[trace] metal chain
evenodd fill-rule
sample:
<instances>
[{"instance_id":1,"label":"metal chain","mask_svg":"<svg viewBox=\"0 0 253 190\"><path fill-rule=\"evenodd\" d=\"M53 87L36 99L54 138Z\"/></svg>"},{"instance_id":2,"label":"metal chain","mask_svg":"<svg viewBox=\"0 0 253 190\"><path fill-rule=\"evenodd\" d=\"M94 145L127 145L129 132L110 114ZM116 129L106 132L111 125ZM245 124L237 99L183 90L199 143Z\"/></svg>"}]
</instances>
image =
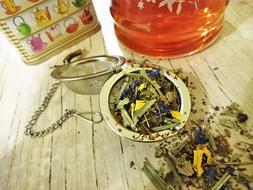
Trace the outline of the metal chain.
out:
<instances>
[{"instance_id":1,"label":"metal chain","mask_svg":"<svg viewBox=\"0 0 253 190\"><path fill-rule=\"evenodd\" d=\"M31 119L25 127L25 135L29 135L33 138L40 137L42 137L51 133L57 129L57 128L61 127L64 122L70 117L76 113L76 111L72 110L65 110L65 113L55 122L52 125L46 129L39 131L35 131L34 132L33 127L37 122L39 118L39 117L46 108L47 108L50 101L53 96L60 85L61 84L59 81L55 81L52 85L46 96L43 101L41 105L38 109L39 110L35 111L31 118Z\"/></svg>"}]
</instances>

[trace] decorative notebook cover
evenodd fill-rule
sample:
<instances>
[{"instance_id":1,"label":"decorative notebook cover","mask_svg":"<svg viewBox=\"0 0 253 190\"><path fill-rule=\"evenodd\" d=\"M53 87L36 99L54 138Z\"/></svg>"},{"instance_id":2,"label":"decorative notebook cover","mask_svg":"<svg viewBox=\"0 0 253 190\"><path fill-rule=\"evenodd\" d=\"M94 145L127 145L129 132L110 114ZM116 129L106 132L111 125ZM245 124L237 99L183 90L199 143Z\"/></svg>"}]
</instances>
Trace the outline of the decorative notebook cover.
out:
<instances>
[{"instance_id":1,"label":"decorative notebook cover","mask_svg":"<svg viewBox=\"0 0 253 190\"><path fill-rule=\"evenodd\" d=\"M93 5L91 0L0 0L0 27L9 39L18 49L25 63L37 63L46 59L51 55L65 49L70 46L75 44L88 37L98 31L100 28Z\"/></svg>"}]
</instances>

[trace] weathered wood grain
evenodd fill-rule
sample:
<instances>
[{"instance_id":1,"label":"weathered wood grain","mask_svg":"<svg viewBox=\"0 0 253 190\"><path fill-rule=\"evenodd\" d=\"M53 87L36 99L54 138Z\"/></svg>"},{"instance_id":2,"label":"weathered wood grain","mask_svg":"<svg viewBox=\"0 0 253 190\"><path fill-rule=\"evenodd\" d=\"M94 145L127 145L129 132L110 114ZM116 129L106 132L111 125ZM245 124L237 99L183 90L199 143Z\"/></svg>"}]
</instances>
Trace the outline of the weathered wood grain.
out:
<instances>
[{"instance_id":1,"label":"weathered wood grain","mask_svg":"<svg viewBox=\"0 0 253 190\"><path fill-rule=\"evenodd\" d=\"M83 190L87 189L108 190L121 189L128 190L150 190L155 188L141 170L145 156L149 158L154 165L158 167L158 160L154 158L155 147L159 143L149 144L138 143L120 137L109 128L104 121L99 124L91 124L74 117L65 122L61 128L51 134L39 139L32 139L23 134L24 128L32 113L37 109L53 82L49 67L58 64L62 64L62 59L69 53L79 49L86 50L86 56L98 55L112 53L114 49L105 49L110 47L108 40L104 40L105 36L100 32L88 39L66 50L42 64L34 66L28 66L22 63L16 51L0 32L0 71L0 190L12 190L16 189L23 190L56 190L60 189L69 190ZM207 117L207 113L215 106L225 106L233 102L238 102L249 116L253 115L253 53L253 3L249 0L231 0L226 13L226 19L222 33L218 40L206 50L191 56L178 59L167 60L149 59L153 63L171 69L182 68L191 81L196 85L196 89L190 89L190 93L197 98L196 103L197 108L204 110L196 114L191 114L190 120L200 117ZM57 91L48 108L38 121L36 130L43 129L47 127L63 114L64 110L73 108L80 112L99 111L99 96L81 95L75 94L62 85ZM120 45L121 49L114 52L122 52L126 58L143 61L145 57L133 53ZM237 132L233 132L230 141L249 140L239 136ZM207 106L202 106L202 98L207 99ZM131 168L130 162L135 163ZM253 123L251 116L249 123ZM248 173L253 174L251 168ZM104 34L109 35L108 31Z\"/></svg>"}]
</instances>

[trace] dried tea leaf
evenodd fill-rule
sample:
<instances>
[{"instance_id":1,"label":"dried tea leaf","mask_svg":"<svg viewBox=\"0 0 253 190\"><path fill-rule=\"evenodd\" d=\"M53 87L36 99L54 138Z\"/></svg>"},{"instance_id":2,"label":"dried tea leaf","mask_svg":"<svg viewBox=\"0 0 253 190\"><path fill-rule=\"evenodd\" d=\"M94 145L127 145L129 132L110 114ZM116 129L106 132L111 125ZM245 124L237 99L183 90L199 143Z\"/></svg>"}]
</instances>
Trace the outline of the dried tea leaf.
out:
<instances>
[{"instance_id":1,"label":"dried tea leaf","mask_svg":"<svg viewBox=\"0 0 253 190\"><path fill-rule=\"evenodd\" d=\"M124 98L122 101L121 99L117 105L117 109L123 109L125 105L126 105L130 102L129 98Z\"/></svg>"},{"instance_id":2,"label":"dried tea leaf","mask_svg":"<svg viewBox=\"0 0 253 190\"><path fill-rule=\"evenodd\" d=\"M129 82L124 82L120 90L120 92L119 90L117 96L116 94L117 99L117 103L119 101L121 97L123 92L129 84L127 83Z\"/></svg>"},{"instance_id":3,"label":"dried tea leaf","mask_svg":"<svg viewBox=\"0 0 253 190\"><path fill-rule=\"evenodd\" d=\"M130 126L134 131L138 131L137 127L136 126L131 118L125 108L121 108L123 109L120 109L121 113L121 118L122 116L124 126L126 127Z\"/></svg>"},{"instance_id":4,"label":"dried tea leaf","mask_svg":"<svg viewBox=\"0 0 253 190\"><path fill-rule=\"evenodd\" d=\"M153 98L158 96L158 94L155 89L154 89L152 85L148 85L147 88L147 90L151 93Z\"/></svg>"},{"instance_id":5,"label":"dried tea leaf","mask_svg":"<svg viewBox=\"0 0 253 190\"><path fill-rule=\"evenodd\" d=\"M242 173L240 173L239 176L241 176L245 178L250 182L253 183L253 175L249 175Z\"/></svg>"},{"instance_id":6,"label":"dried tea leaf","mask_svg":"<svg viewBox=\"0 0 253 190\"><path fill-rule=\"evenodd\" d=\"M173 102L174 101L176 96L174 91L170 91L166 93L166 97L168 102Z\"/></svg>"},{"instance_id":7,"label":"dried tea leaf","mask_svg":"<svg viewBox=\"0 0 253 190\"><path fill-rule=\"evenodd\" d=\"M177 165L178 173L182 174L186 176L192 176L194 173L193 168L191 162L192 161L183 160L185 161L179 160L177 163Z\"/></svg>"},{"instance_id":8,"label":"dried tea leaf","mask_svg":"<svg viewBox=\"0 0 253 190\"><path fill-rule=\"evenodd\" d=\"M169 166L171 168L175 178L177 181L180 187L181 186L182 186L183 183L182 182L181 176L179 175L175 166L175 163L174 163L172 155L167 155L165 158L165 160Z\"/></svg>"},{"instance_id":9,"label":"dried tea leaf","mask_svg":"<svg viewBox=\"0 0 253 190\"><path fill-rule=\"evenodd\" d=\"M234 117L240 112L239 108L239 104L235 103L230 104L232 105L226 107L226 109L220 114L223 115L229 115Z\"/></svg>"},{"instance_id":10,"label":"dried tea leaf","mask_svg":"<svg viewBox=\"0 0 253 190\"><path fill-rule=\"evenodd\" d=\"M225 173L219 180L211 189L212 190L217 190L221 189L224 184L230 179L231 175L230 175L227 173Z\"/></svg>"},{"instance_id":11,"label":"dried tea leaf","mask_svg":"<svg viewBox=\"0 0 253 190\"><path fill-rule=\"evenodd\" d=\"M171 119L167 117L164 117L164 123L168 124L175 123L180 123L180 120L174 119L176 118Z\"/></svg>"},{"instance_id":12,"label":"dried tea leaf","mask_svg":"<svg viewBox=\"0 0 253 190\"><path fill-rule=\"evenodd\" d=\"M163 96L163 94L160 90L161 87L159 86L157 82L149 78L145 70L143 68L142 70L141 68L140 73L151 85L152 83L152 85L156 90L159 94L159 95Z\"/></svg>"},{"instance_id":13,"label":"dried tea leaf","mask_svg":"<svg viewBox=\"0 0 253 190\"><path fill-rule=\"evenodd\" d=\"M235 124L236 126L235 122L230 119L226 118L221 118L219 121L222 126L230 128L235 128Z\"/></svg>"},{"instance_id":14,"label":"dried tea leaf","mask_svg":"<svg viewBox=\"0 0 253 190\"><path fill-rule=\"evenodd\" d=\"M216 151L217 149L217 147L213 136L210 131L207 131L206 133L210 144L213 151Z\"/></svg>"},{"instance_id":15,"label":"dried tea leaf","mask_svg":"<svg viewBox=\"0 0 253 190\"><path fill-rule=\"evenodd\" d=\"M187 145L189 140L188 136L184 138L180 143L176 145L171 149L171 153L172 155L177 156L183 148Z\"/></svg>"},{"instance_id":16,"label":"dried tea leaf","mask_svg":"<svg viewBox=\"0 0 253 190\"><path fill-rule=\"evenodd\" d=\"M151 130L157 132L169 129L173 128L179 125L179 123L170 123L172 124L163 125L156 127L151 128Z\"/></svg>"},{"instance_id":17,"label":"dried tea leaf","mask_svg":"<svg viewBox=\"0 0 253 190\"><path fill-rule=\"evenodd\" d=\"M155 169L152 165L146 157L143 168L142 169L143 171L147 176L153 184L158 190L167 190L167 189L169 190L170 185L165 182L158 174Z\"/></svg>"}]
</instances>

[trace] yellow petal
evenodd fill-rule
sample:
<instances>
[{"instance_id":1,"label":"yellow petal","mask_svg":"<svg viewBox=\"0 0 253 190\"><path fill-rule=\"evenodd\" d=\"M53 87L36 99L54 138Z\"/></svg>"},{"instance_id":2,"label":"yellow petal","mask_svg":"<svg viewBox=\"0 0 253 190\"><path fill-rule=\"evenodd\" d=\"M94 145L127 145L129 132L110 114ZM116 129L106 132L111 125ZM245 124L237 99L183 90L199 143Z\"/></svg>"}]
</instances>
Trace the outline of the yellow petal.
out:
<instances>
[{"instance_id":1,"label":"yellow petal","mask_svg":"<svg viewBox=\"0 0 253 190\"><path fill-rule=\"evenodd\" d=\"M139 91L142 91L145 87L146 89L147 83L143 83L141 84L137 87L138 92Z\"/></svg>"},{"instance_id":2,"label":"yellow petal","mask_svg":"<svg viewBox=\"0 0 253 190\"><path fill-rule=\"evenodd\" d=\"M205 146L203 150L203 151L207 158L207 164L211 164L212 160L211 153L209 149Z\"/></svg>"},{"instance_id":3,"label":"yellow petal","mask_svg":"<svg viewBox=\"0 0 253 190\"><path fill-rule=\"evenodd\" d=\"M135 110L135 104L133 103L131 103L131 113L132 117Z\"/></svg>"},{"instance_id":4,"label":"yellow petal","mask_svg":"<svg viewBox=\"0 0 253 190\"><path fill-rule=\"evenodd\" d=\"M134 111L136 111L142 108L145 104L145 100L136 100L135 109Z\"/></svg>"},{"instance_id":5,"label":"yellow petal","mask_svg":"<svg viewBox=\"0 0 253 190\"><path fill-rule=\"evenodd\" d=\"M204 172L202 166L202 161L203 151L200 149L196 149L198 150L194 150L194 156L193 165L194 171L196 171L198 177L200 177L203 173Z\"/></svg>"},{"instance_id":6,"label":"yellow petal","mask_svg":"<svg viewBox=\"0 0 253 190\"><path fill-rule=\"evenodd\" d=\"M178 120L180 120L181 117L180 112L176 111L172 111L170 112L173 117L174 118Z\"/></svg>"},{"instance_id":7,"label":"yellow petal","mask_svg":"<svg viewBox=\"0 0 253 190\"><path fill-rule=\"evenodd\" d=\"M204 171L203 172L202 164L203 154L205 154L207 158L207 164L211 164L212 160L211 153L209 149L208 150L206 143L205 145L197 146L197 148L198 149L194 150L194 154L193 167L196 172L198 177L202 177L200 176L202 175Z\"/></svg>"}]
</instances>

